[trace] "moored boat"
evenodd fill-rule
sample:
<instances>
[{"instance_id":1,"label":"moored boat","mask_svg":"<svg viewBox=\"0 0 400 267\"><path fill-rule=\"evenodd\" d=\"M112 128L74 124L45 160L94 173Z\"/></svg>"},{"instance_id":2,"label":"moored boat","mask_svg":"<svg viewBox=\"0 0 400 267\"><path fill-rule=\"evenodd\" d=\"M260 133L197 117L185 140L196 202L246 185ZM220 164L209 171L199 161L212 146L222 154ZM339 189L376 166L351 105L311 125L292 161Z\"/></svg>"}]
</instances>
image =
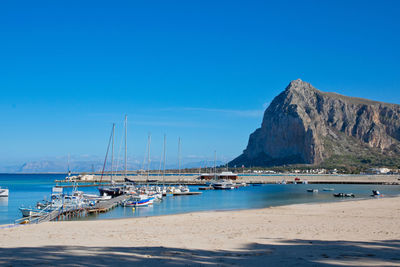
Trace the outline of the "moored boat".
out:
<instances>
[{"instance_id":1,"label":"moored boat","mask_svg":"<svg viewBox=\"0 0 400 267\"><path fill-rule=\"evenodd\" d=\"M9 189L0 187L0 197L8 197L9 195Z\"/></svg>"},{"instance_id":2,"label":"moored boat","mask_svg":"<svg viewBox=\"0 0 400 267\"><path fill-rule=\"evenodd\" d=\"M22 208L22 207L18 209L21 211L23 217L38 217L42 216L45 212L44 211L40 209L28 208Z\"/></svg>"},{"instance_id":3,"label":"moored boat","mask_svg":"<svg viewBox=\"0 0 400 267\"><path fill-rule=\"evenodd\" d=\"M132 206L137 207L144 206L148 206L150 203L150 198L143 199L142 200L140 196L134 196L136 197L132 197L124 202L123 205L123 206L127 207Z\"/></svg>"},{"instance_id":4,"label":"moored boat","mask_svg":"<svg viewBox=\"0 0 400 267\"><path fill-rule=\"evenodd\" d=\"M318 193L318 189L307 189L307 192L316 193Z\"/></svg>"},{"instance_id":5,"label":"moored boat","mask_svg":"<svg viewBox=\"0 0 400 267\"><path fill-rule=\"evenodd\" d=\"M372 195L371 196L377 197L381 196L381 193L377 190L372 190Z\"/></svg>"},{"instance_id":6,"label":"moored boat","mask_svg":"<svg viewBox=\"0 0 400 267\"><path fill-rule=\"evenodd\" d=\"M352 193L336 193L332 195L335 197L353 197L354 199L355 195Z\"/></svg>"},{"instance_id":7,"label":"moored boat","mask_svg":"<svg viewBox=\"0 0 400 267\"><path fill-rule=\"evenodd\" d=\"M111 196L113 198L122 195L124 192L122 188L123 187L117 186L113 186L109 187L104 187L98 188L99 192L101 196Z\"/></svg>"},{"instance_id":8,"label":"moored boat","mask_svg":"<svg viewBox=\"0 0 400 267\"><path fill-rule=\"evenodd\" d=\"M233 189L235 188L233 183L230 181L224 180L220 180L222 181L214 181L216 182L212 183L212 187L217 190L228 190Z\"/></svg>"}]
</instances>

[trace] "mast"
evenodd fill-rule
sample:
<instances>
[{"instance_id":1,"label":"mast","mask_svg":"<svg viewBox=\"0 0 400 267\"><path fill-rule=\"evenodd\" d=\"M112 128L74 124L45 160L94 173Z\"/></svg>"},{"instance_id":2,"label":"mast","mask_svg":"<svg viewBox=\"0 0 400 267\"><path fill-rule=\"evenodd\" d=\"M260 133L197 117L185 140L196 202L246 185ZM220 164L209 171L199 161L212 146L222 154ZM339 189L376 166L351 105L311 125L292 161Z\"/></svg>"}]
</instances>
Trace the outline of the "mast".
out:
<instances>
[{"instance_id":1,"label":"mast","mask_svg":"<svg viewBox=\"0 0 400 267\"><path fill-rule=\"evenodd\" d=\"M164 139L163 154L163 178L162 176L163 180L163 190L165 187L165 172L166 156L166 134L164 134Z\"/></svg>"},{"instance_id":2,"label":"mast","mask_svg":"<svg viewBox=\"0 0 400 267\"><path fill-rule=\"evenodd\" d=\"M125 115L125 178L127 178L127 115Z\"/></svg>"},{"instance_id":3,"label":"mast","mask_svg":"<svg viewBox=\"0 0 400 267\"><path fill-rule=\"evenodd\" d=\"M214 179L216 179L216 151L214 151Z\"/></svg>"},{"instance_id":4,"label":"mast","mask_svg":"<svg viewBox=\"0 0 400 267\"><path fill-rule=\"evenodd\" d=\"M114 144L115 128L115 123L113 123L112 136L112 151L111 166L111 184L113 181L113 169L114 153Z\"/></svg>"},{"instance_id":5,"label":"mast","mask_svg":"<svg viewBox=\"0 0 400 267\"><path fill-rule=\"evenodd\" d=\"M181 164L181 157L180 159L181 155L181 139L179 136L178 141L178 176L180 180Z\"/></svg>"},{"instance_id":6,"label":"mast","mask_svg":"<svg viewBox=\"0 0 400 267\"><path fill-rule=\"evenodd\" d=\"M70 180L71 171L70 170L70 155L68 152L68 180Z\"/></svg>"},{"instance_id":7,"label":"mast","mask_svg":"<svg viewBox=\"0 0 400 267\"><path fill-rule=\"evenodd\" d=\"M150 147L151 139L151 135L149 132L148 139L148 160L147 175L147 180L149 180L150 166Z\"/></svg>"},{"instance_id":8,"label":"mast","mask_svg":"<svg viewBox=\"0 0 400 267\"><path fill-rule=\"evenodd\" d=\"M112 130L110 135L108 144L106 153L104 161L102 170L101 175L100 182L101 184L102 180L105 170L106 165L109 152L110 145L111 143L112 135L113 131Z\"/></svg>"}]
</instances>

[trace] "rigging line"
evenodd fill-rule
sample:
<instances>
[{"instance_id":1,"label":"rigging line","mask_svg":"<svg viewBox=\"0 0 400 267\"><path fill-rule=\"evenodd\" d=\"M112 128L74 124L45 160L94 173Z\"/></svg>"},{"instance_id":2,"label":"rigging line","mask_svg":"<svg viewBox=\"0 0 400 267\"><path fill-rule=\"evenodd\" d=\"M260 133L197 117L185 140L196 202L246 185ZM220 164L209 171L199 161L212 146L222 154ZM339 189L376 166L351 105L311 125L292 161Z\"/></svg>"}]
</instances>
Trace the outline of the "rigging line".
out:
<instances>
[{"instance_id":1,"label":"rigging line","mask_svg":"<svg viewBox=\"0 0 400 267\"><path fill-rule=\"evenodd\" d=\"M120 161L122 161L122 157L120 157L121 155L121 151L123 140L122 135L123 137L124 133L121 133L121 140L120 142L118 155L117 156L116 167L115 169L117 173L118 171L118 169ZM122 164L121 165L122 167Z\"/></svg>"},{"instance_id":2,"label":"rigging line","mask_svg":"<svg viewBox=\"0 0 400 267\"><path fill-rule=\"evenodd\" d=\"M166 134L164 134L164 138L163 153L163 177L162 175L163 181L163 190L164 192L165 184L165 172L166 156Z\"/></svg>"},{"instance_id":3,"label":"rigging line","mask_svg":"<svg viewBox=\"0 0 400 267\"><path fill-rule=\"evenodd\" d=\"M149 133L148 138L148 156L147 154L148 158L147 173L147 180L149 180L150 172L150 166L151 162L150 158L150 154L151 138L151 133Z\"/></svg>"},{"instance_id":4,"label":"rigging line","mask_svg":"<svg viewBox=\"0 0 400 267\"><path fill-rule=\"evenodd\" d=\"M113 133L113 129L111 132L111 134L109 140L106 154L104 162L102 171L101 176L100 182L101 184L102 180L105 169L107 158L109 151L111 141Z\"/></svg>"},{"instance_id":5,"label":"rigging line","mask_svg":"<svg viewBox=\"0 0 400 267\"><path fill-rule=\"evenodd\" d=\"M145 169L145 165L147 152L147 145L146 143L144 154L144 156L141 168L141 174L143 174Z\"/></svg>"},{"instance_id":6,"label":"rigging line","mask_svg":"<svg viewBox=\"0 0 400 267\"><path fill-rule=\"evenodd\" d=\"M162 157L160 155L160 163L159 167L158 176L162 175L161 174L162 161Z\"/></svg>"}]
</instances>

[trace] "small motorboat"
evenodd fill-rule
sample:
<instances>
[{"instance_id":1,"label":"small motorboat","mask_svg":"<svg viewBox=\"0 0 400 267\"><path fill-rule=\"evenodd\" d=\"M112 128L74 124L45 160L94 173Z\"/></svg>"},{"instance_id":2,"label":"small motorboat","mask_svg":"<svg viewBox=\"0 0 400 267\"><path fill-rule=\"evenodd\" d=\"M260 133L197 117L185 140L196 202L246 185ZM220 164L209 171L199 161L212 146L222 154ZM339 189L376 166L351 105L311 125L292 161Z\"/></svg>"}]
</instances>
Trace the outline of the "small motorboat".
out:
<instances>
[{"instance_id":1,"label":"small motorboat","mask_svg":"<svg viewBox=\"0 0 400 267\"><path fill-rule=\"evenodd\" d=\"M39 217L48 212L45 211L40 209L28 208L19 208L19 209L21 212L23 217Z\"/></svg>"},{"instance_id":2,"label":"small motorboat","mask_svg":"<svg viewBox=\"0 0 400 267\"><path fill-rule=\"evenodd\" d=\"M332 195L335 197L353 197L354 199L355 195L352 193L336 193Z\"/></svg>"},{"instance_id":3,"label":"small motorboat","mask_svg":"<svg viewBox=\"0 0 400 267\"><path fill-rule=\"evenodd\" d=\"M220 181L214 182L212 185L213 188L217 190L228 190L233 189L235 188L233 183L231 181L227 180L222 180Z\"/></svg>"},{"instance_id":4,"label":"small motorboat","mask_svg":"<svg viewBox=\"0 0 400 267\"><path fill-rule=\"evenodd\" d=\"M323 188L323 191L334 191L334 188Z\"/></svg>"},{"instance_id":5,"label":"small motorboat","mask_svg":"<svg viewBox=\"0 0 400 267\"><path fill-rule=\"evenodd\" d=\"M318 193L318 189L307 189L307 192L316 193Z\"/></svg>"},{"instance_id":6,"label":"small motorboat","mask_svg":"<svg viewBox=\"0 0 400 267\"><path fill-rule=\"evenodd\" d=\"M1 188L0 186L0 197L8 197L9 195L9 189L5 188Z\"/></svg>"},{"instance_id":7,"label":"small motorboat","mask_svg":"<svg viewBox=\"0 0 400 267\"><path fill-rule=\"evenodd\" d=\"M42 210L46 208L47 207L52 204L52 202L47 200L43 200L43 201L40 202L40 201L37 202L36 207L37 209Z\"/></svg>"},{"instance_id":8,"label":"small motorboat","mask_svg":"<svg viewBox=\"0 0 400 267\"><path fill-rule=\"evenodd\" d=\"M143 199L139 196L134 196L136 197L132 197L123 203L123 206L127 207L134 206L134 207L147 206L151 203L151 199L149 198Z\"/></svg>"},{"instance_id":9,"label":"small motorboat","mask_svg":"<svg viewBox=\"0 0 400 267\"><path fill-rule=\"evenodd\" d=\"M381 196L381 193L377 190L372 190L372 195L371 196L377 197Z\"/></svg>"}]
</instances>

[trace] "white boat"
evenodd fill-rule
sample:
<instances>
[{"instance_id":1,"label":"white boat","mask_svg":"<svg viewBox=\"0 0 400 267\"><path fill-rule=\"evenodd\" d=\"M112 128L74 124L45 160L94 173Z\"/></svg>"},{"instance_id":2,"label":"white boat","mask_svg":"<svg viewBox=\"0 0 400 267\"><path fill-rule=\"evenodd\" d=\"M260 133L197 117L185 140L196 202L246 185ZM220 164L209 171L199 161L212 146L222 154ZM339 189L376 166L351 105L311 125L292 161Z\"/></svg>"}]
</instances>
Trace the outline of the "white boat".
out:
<instances>
[{"instance_id":1,"label":"white boat","mask_svg":"<svg viewBox=\"0 0 400 267\"><path fill-rule=\"evenodd\" d=\"M27 208L19 208L19 209L21 212L24 218L25 217L39 217L43 215L44 213L44 211L39 209Z\"/></svg>"},{"instance_id":2,"label":"white boat","mask_svg":"<svg viewBox=\"0 0 400 267\"><path fill-rule=\"evenodd\" d=\"M323 188L323 191L334 191L334 188Z\"/></svg>"},{"instance_id":3,"label":"white boat","mask_svg":"<svg viewBox=\"0 0 400 267\"><path fill-rule=\"evenodd\" d=\"M9 189L5 188L1 188L0 186L0 197L8 197L9 195Z\"/></svg>"},{"instance_id":4,"label":"white boat","mask_svg":"<svg viewBox=\"0 0 400 267\"><path fill-rule=\"evenodd\" d=\"M127 207L132 206L136 207L147 206L150 204L152 204L150 200L150 198L143 199L142 196L132 196L131 198L123 202L123 206Z\"/></svg>"},{"instance_id":5,"label":"white boat","mask_svg":"<svg viewBox=\"0 0 400 267\"><path fill-rule=\"evenodd\" d=\"M216 181L212 183L212 187L217 190L228 190L233 189L235 188L233 183L231 181L227 180L219 180L221 181Z\"/></svg>"},{"instance_id":6,"label":"white boat","mask_svg":"<svg viewBox=\"0 0 400 267\"><path fill-rule=\"evenodd\" d=\"M100 196L95 194L84 194L82 195L85 199L98 201L103 200L107 200L111 199L111 196L107 195Z\"/></svg>"},{"instance_id":7,"label":"white boat","mask_svg":"<svg viewBox=\"0 0 400 267\"><path fill-rule=\"evenodd\" d=\"M307 192L318 193L318 189L307 189Z\"/></svg>"}]
</instances>

